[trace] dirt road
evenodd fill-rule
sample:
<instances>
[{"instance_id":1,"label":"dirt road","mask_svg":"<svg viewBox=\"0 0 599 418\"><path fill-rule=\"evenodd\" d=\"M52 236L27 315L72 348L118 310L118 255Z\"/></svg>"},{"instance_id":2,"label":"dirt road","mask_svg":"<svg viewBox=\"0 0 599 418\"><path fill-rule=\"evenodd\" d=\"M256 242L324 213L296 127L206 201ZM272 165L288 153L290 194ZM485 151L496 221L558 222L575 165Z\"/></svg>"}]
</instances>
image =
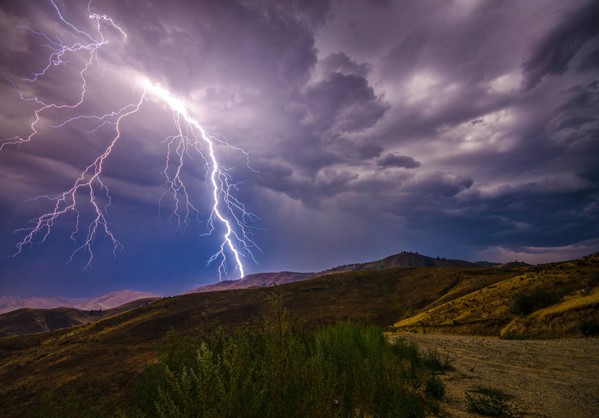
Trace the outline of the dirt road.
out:
<instances>
[{"instance_id":1,"label":"dirt road","mask_svg":"<svg viewBox=\"0 0 599 418\"><path fill-rule=\"evenodd\" d=\"M442 378L446 384L446 395L441 407L441 415L447 417L466 417L478 415L467 412L466 393L482 388L498 390L509 396L507 402L515 416L563 418L581 418L599 417L599 338L577 339L515 341L488 337L475 337L436 335L418 335L410 334L401 336L416 342L424 350L437 350L442 357L449 356L455 369L445 374Z\"/></svg>"}]
</instances>

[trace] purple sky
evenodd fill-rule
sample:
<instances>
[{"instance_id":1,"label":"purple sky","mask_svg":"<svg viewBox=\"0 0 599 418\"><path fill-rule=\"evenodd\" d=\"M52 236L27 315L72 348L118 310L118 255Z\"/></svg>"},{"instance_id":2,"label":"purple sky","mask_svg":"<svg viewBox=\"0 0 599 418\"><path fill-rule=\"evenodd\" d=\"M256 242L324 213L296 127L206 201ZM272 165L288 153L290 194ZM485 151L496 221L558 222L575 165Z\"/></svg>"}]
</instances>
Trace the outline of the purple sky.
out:
<instances>
[{"instance_id":1,"label":"purple sky","mask_svg":"<svg viewBox=\"0 0 599 418\"><path fill-rule=\"evenodd\" d=\"M103 114L139 99L139 80L145 76L173 91L212 134L250 153L250 171L243 154L217 147L220 159L239 188L236 195L260 220L252 224L258 264L245 257L246 273L283 270L316 271L342 264L371 260L405 250L467 260L547 262L582 256L599 250L599 25L599 2L582 0L476 1L295 0L181 1L95 0L92 11L110 16L128 33L125 43L115 29L104 29L109 44L102 47L93 68L86 74L88 93L80 114ZM182 231L169 216L174 202L160 198L164 191L165 138L172 134L172 112L152 99L122 124L122 138L104 167L104 179L113 200L108 212L111 229L125 249L114 258L110 241L98 233L91 268L84 270L87 254L79 253L67 264L76 244L70 239L75 217L61 217L44 243L38 246L41 236L18 256L10 259L24 233L14 232L50 209L53 203L34 196L62 194L107 145L109 129L92 132L83 122L51 129L70 114L53 110L42 114L38 134L29 143L0 150L0 296L56 295L89 296L127 287L169 294L217 280L216 265L205 266L220 244L220 236L203 237L210 206L203 161L189 159L182 174L201 216ZM78 34L61 22L50 1L10 0L0 4L0 138L28 135L35 109L34 102L21 102L13 84L26 96L70 104L80 95L79 59L51 69L35 83L24 80L48 64L48 42L23 26L72 43ZM78 27L91 30L86 1L55 1L64 17ZM81 206L82 217L89 216L90 206Z\"/></svg>"}]
</instances>

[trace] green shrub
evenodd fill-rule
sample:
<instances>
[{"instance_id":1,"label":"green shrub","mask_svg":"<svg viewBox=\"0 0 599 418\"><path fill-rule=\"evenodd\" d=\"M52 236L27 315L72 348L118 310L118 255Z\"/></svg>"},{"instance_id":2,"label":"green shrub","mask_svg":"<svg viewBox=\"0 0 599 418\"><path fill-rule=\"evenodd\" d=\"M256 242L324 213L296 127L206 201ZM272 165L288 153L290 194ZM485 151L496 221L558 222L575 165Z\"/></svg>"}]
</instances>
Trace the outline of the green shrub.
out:
<instances>
[{"instance_id":1,"label":"green shrub","mask_svg":"<svg viewBox=\"0 0 599 418\"><path fill-rule=\"evenodd\" d=\"M162 361L146 369L139 381L137 397L139 409L148 416L161 417L423 417L428 405L436 405L431 399L443 397L444 384L434 375L435 371L425 366L423 359L414 345L399 339L393 343L388 342L381 330L375 327L344 323L311 331L286 325L282 328L280 317L271 322L229 335L219 332L201 337L185 337L171 331L163 348Z\"/></svg>"},{"instance_id":2,"label":"green shrub","mask_svg":"<svg viewBox=\"0 0 599 418\"><path fill-rule=\"evenodd\" d=\"M487 388L480 388L470 393L466 392L466 400L468 412L476 413L484 416L503 417L511 417L513 414L509 406L506 401L509 397L509 396L500 391Z\"/></svg>"},{"instance_id":3,"label":"green shrub","mask_svg":"<svg viewBox=\"0 0 599 418\"><path fill-rule=\"evenodd\" d=\"M65 394L51 391L40 398L36 406L30 410L24 411L27 416L33 418L97 418L108 417L112 418L125 417L124 413L120 410L108 407L95 399L85 399L75 392L71 391Z\"/></svg>"},{"instance_id":4,"label":"green shrub","mask_svg":"<svg viewBox=\"0 0 599 418\"><path fill-rule=\"evenodd\" d=\"M593 318L589 318L591 319L585 319L580 322L578 326L579 331L584 335L587 336L591 336L599 334L599 321Z\"/></svg>"},{"instance_id":5,"label":"green shrub","mask_svg":"<svg viewBox=\"0 0 599 418\"><path fill-rule=\"evenodd\" d=\"M439 399L443 397L445 393L445 386L443 382L435 375L431 375L425 384L425 392L435 398Z\"/></svg>"},{"instance_id":6,"label":"green shrub","mask_svg":"<svg viewBox=\"0 0 599 418\"><path fill-rule=\"evenodd\" d=\"M512 301L511 308L513 314L525 316L535 311L556 303L562 299L562 295L558 292L545 290L536 290L534 291L525 293L521 292L516 293Z\"/></svg>"}]
</instances>

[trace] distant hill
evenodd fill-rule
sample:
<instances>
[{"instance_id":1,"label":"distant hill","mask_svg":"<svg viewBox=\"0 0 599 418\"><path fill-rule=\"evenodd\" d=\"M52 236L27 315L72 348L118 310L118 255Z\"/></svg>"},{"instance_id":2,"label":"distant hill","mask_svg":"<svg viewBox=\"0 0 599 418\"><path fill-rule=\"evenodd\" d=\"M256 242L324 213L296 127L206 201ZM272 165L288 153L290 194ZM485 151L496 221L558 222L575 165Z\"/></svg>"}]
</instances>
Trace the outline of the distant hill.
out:
<instances>
[{"instance_id":1,"label":"distant hill","mask_svg":"<svg viewBox=\"0 0 599 418\"><path fill-rule=\"evenodd\" d=\"M28 298L12 297L4 297L0 297L0 314L3 313L25 308L38 309L49 309L59 307L73 307L80 303L85 303L88 299L80 298L50 297L32 297Z\"/></svg>"},{"instance_id":2,"label":"distant hill","mask_svg":"<svg viewBox=\"0 0 599 418\"><path fill-rule=\"evenodd\" d=\"M302 273L292 272L260 273L249 275L239 280L230 280L198 287L187 292L185 294L193 293L208 292L239 289L245 289L255 287L265 287L275 285L281 285L315 278L333 273L374 270L393 268L422 267L479 268L489 266L460 260L448 259L439 257L435 258L430 257L413 252L405 252L405 251L377 261L339 266L331 269L316 273Z\"/></svg>"},{"instance_id":3,"label":"distant hill","mask_svg":"<svg viewBox=\"0 0 599 418\"><path fill-rule=\"evenodd\" d=\"M23 335L50 331L67 328L100 320L122 312L142 306L158 299L159 298L144 298L125 303L110 309L91 309L85 310L68 307L62 307L47 309L40 309L24 308L0 314L0 337L15 335ZM90 304L94 307L99 305Z\"/></svg>"},{"instance_id":4,"label":"distant hill","mask_svg":"<svg viewBox=\"0 0 599 418\"><path fill-rule=\"evenodd\" d=\"M301 273L282 271L284 272L268 273L260 273L248 275L242 279L238 280L233 280L223 281L218 283L201 286L186 292L186 294L238 289L245 289L255 287L265 287L275 285L279 285L301 281L314 276L314 273Z\"/></svg>"},{"instance_id":5,"label":"distant hill","mask_svg":"<svg viewBox=\"0 0 599 418\"><path fill-rule=\"evenodd\" d=\"M139 299L156 298L157 295L147 292L132 290L122 290L118 291L115 291L99 297L91 299L91 300L74 305L75 308L85 310L111 309Z\"/></svg>"},{"instance_id":6,"label":"distant hill","mask_svg":"<svg viewBox=\"0 0 599 418\"><path fill-rule=\"evenodd\" d=\"M381 260L364 263L352 264L338 267L328 270L322 273L333 273L351 271L355 271L374 270L392 268L423 267L440 267L463 268L477 268L489 266L462 260L449 259L438 257L435 258L419 254L420 253L404 251L398 254L392 255Z\"/></svg>"},{"instance_id":7,"label":"distant hill","mask_svg":"<svg viewBox=\"0 0 599 418\"><path fill-rule=\"evenodd\" d=\"M146 292L131 290L122 290L111 292L103 296L92 298L76 298L54 297L32 297L28 298L10 297L0 297L0 314L20 309L28 308L33 309L49 309L61 307L73 308L85 310L96 309L110 309L138 299L156 297L157 295Z\"/></svg>"}]
</instances>

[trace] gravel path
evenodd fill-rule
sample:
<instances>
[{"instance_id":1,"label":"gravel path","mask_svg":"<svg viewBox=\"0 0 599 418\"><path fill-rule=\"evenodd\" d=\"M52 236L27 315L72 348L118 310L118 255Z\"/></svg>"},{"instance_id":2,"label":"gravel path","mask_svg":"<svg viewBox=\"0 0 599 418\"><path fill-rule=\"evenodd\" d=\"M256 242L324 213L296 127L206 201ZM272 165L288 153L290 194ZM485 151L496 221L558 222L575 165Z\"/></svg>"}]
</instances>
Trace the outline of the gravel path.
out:
<instances>
[{"instance_id":1,"label":"gravel path","mask_svg":"<svg viewBox=\"0 0 599 418\"><path fill-rule=\"evenodd\" d=\"M599 338L519 341L485 337L404 334L400 337L414 341L424 350L437 350L442 357L449 356L455 369L442 377L446 385L446 395L441 407L441 415L447 417L461 417L478 416L466 411L466 391L472 391L482 387L498 390L510 396L507 402L516 416L535 417L568 418L599 417Z\"/></svg>"}]
</instances>

